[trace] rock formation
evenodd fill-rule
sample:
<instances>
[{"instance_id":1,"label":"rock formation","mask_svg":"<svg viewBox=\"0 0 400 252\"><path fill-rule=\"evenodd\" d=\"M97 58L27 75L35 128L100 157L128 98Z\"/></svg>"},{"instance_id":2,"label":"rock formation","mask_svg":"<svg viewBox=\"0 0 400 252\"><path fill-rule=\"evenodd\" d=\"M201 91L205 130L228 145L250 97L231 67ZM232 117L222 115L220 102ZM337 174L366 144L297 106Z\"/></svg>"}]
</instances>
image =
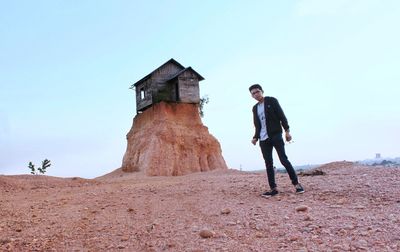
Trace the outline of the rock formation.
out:
<instances>
[{"instance_id":1,"label":"rock formation","mask_svg":"<svg viewBox=\"0 0 400 252\"><path fill-rule=\"evenodd\" d=\"M208 128L202 124L197 104L177 103L172 103L160 102L140 113L135 116L132 127L127 136L128 143L126 152L123 157L122 170L128 172L144 171L146 175L155 176L175 176L187 174L195 172L208 171L216 169L227 169L227 166L222 156L222 152L219 142L208 132Z\"/></svg>"}]
</instances>

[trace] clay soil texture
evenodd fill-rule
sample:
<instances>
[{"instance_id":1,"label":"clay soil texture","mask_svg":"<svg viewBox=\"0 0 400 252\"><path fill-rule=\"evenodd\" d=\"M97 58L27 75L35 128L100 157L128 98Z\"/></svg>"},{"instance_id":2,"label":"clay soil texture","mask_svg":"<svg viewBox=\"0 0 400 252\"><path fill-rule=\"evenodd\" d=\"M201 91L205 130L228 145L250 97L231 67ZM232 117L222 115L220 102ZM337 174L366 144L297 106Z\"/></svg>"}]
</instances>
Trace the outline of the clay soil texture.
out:
<instances>
[{"instance_id":1,"label":"clay soil texture","mask_svg":"<svg viewBox=\"0 0 400 252\"><path fill-rule=\"evenodd\" d=\"M368 167L346 162L336 162L319 167L325 174L318 176L300 176L299 178L305 189L305 194L296 194L287 174L277 173L279 194L271 198L264 198L259 195L267 189L266 172L242 172L235 170L219 170L174 177L151 177L138 173L125 173L118 170L97 179L61 178L37 175L0 176L0 251L286 251L400 251L400 168Z\"/></svg>"}]
</instances>

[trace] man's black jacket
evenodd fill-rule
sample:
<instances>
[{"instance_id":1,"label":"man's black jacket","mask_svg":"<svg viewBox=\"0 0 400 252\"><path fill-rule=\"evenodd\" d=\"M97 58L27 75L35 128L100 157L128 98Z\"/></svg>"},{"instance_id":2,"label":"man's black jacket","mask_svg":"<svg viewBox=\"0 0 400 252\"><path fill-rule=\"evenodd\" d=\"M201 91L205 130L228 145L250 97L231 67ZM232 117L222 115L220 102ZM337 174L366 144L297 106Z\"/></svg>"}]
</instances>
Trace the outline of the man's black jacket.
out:
<instances>
[{"instance_id":1,"label":"man's black jacket","mask_svg":"<svg viewBox=\"0 0 400 252\"><path fill-rule=\"evenodd\" d=\"M266 118L267 133L269 138L277 134L282 134L282 126L287 132L289 129L289 127L287 119L277 99L273 97L266 96L264 99L264 106ZM257 109L258 102L257 104L253 106L253 118L255 129L255 134L253 138L259 139L260 135L261 126L261 122L258 116Z\"/></svg>"}]
</instances>

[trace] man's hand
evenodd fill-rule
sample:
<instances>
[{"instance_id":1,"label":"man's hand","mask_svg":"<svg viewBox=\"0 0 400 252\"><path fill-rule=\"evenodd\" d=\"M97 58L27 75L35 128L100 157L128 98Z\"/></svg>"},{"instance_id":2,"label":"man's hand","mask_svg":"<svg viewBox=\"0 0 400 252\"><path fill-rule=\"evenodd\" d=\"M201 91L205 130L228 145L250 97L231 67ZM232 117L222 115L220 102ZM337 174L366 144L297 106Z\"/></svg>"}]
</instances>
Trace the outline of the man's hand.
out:
<instances>
[{"instance_id":1,"label":"man's hand","mask_svg":"<svg viewBox=\"0 0 400 252\"><path fill-rule=\"evenodd\" d=\"M292 137L289 131L286 131L285 134L285 138L287 142L290 142L292 139Z\"/></svg>"},{"instance_id":2,"label":"man's hand","mask_svg":"<svg viewBox=\"0 0 400 252\"><path fill-rule=\"evenodd\" d=\"M251 141L252 144L255 145L256 145L256 144L258 140L257 138L253 138Z\"/></svg>"}]
</instances>

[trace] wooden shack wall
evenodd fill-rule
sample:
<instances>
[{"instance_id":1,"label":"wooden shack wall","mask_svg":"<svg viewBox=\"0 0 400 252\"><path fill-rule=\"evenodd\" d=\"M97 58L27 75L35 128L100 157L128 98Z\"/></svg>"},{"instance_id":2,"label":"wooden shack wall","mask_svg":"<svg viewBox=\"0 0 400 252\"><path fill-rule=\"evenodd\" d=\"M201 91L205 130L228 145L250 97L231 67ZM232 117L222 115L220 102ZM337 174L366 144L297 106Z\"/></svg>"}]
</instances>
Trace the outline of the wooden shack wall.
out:
<instances>
[{"instance_id":1,"label":"wooden shack wall","mask_svg":"<svg viewBox=\"0 0 400 252\"><path fill-rule=\"evenodd\" d=\"M200 102L199 81L196 75L190 71L186 71L180 76L179 77L179 94L180 102L191 103L198 103Z\"/></svg>"},{"instance_id":2,"label":"wooden shack wall","mask_svg":"<svg viewBox=\"0 0 400 252\"><path fill-rule=\"evenodd\" d=\"M154 72L152 77L153 81L153 102L166 101L178 101L176 100L177 96L176 93L175 86L170 83L165 82L182 70L183 68L180 67L174 64L170 63L158 69Z\"/></svg>"},{"instance_id":3,"label":"wooden shack wall","mask_svg":"<svg viewBox=\"0 0 400 252\"><path fill-rule=\"evenodd\" d=\"M136 110L139 111L140 111L151 105L153 102L152 91L151 87L152 85L152 81L151 79L147 79L147 80L137 85L135 90L136 92ZM144 89L145 91L145 96L142 100L141 97L141 90Z\"/></svg>"}]
</instances>

